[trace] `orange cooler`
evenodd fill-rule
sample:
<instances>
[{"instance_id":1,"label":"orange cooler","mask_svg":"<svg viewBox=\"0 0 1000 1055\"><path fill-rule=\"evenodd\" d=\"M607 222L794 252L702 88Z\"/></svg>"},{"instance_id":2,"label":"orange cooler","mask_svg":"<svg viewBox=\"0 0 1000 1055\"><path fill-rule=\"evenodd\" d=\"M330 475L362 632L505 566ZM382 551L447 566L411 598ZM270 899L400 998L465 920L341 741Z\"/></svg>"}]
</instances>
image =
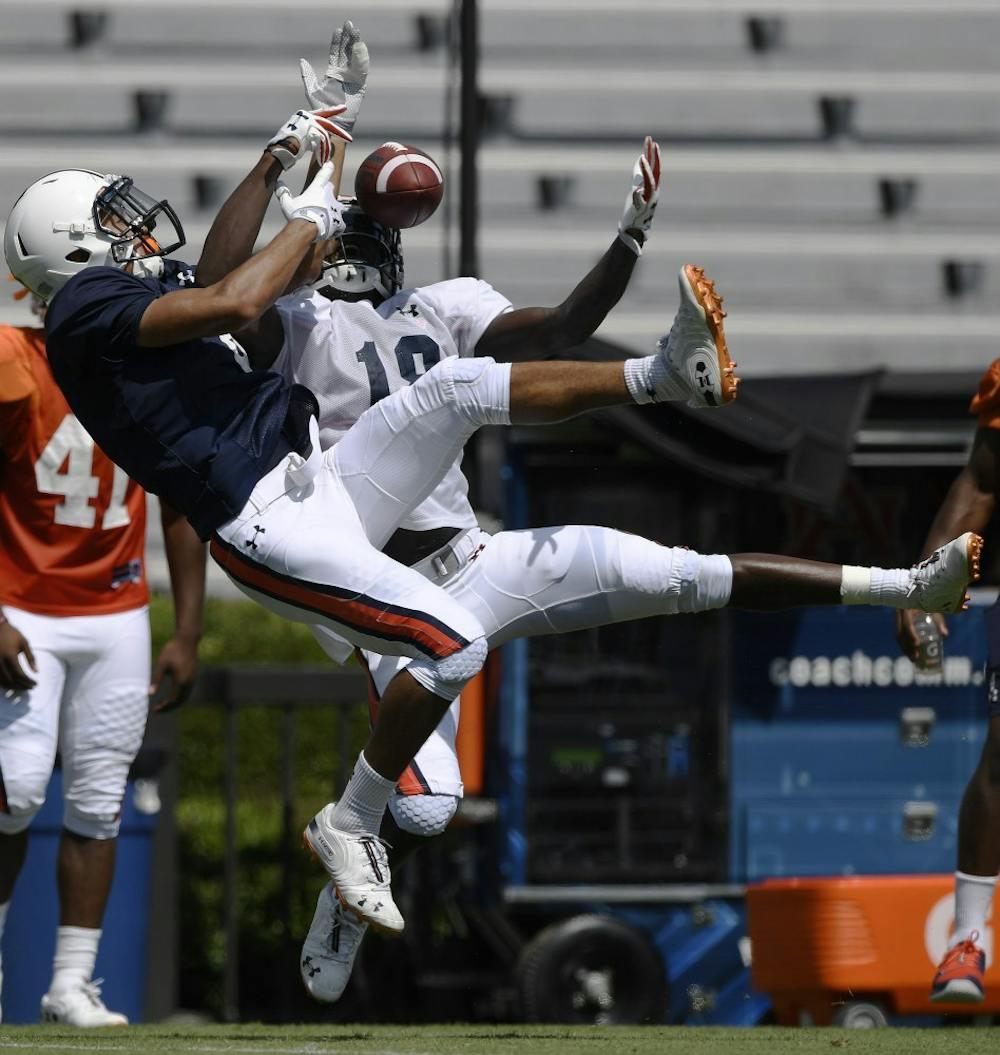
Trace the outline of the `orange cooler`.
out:
<instances>
[{"instance_id":1,"label":"orange cooler","mask_svg":"<svg viewBox=\"0 0 1000 1055\"><path fill-rule=\"evenodd\" d=\"M752 987L770 997L779 1023L789 1025L812 1022L820 1026L843 1021L843 1009L862 1000L881 1007L887 1014L1000 1013L1000 968L993 962L991 926L979 942L986 950L986 1002L976 1005L932 1004L928 997L931 980L953 927L953 877L949 875L888 875L880 876L786 879L770 880L747 889L748 929L752 945Z\"/></svg>"}]
</instances>

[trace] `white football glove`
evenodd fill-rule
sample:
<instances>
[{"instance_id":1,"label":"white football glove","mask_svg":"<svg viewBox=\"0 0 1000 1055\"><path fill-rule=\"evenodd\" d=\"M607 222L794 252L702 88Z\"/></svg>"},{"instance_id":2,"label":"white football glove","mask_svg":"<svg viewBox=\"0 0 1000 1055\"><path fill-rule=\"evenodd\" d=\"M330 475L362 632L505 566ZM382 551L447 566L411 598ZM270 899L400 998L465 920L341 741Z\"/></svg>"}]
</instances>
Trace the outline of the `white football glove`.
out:
<instances>
[{"instance_id":1,"label":"white football glove","mask_svg":"<svg viewBox=\"0 0 1000 1055\"><path fill-rule=\"evenodd\" d=\"M300 59L300 71L309 107L313 110L344 107L343 111L336 116L335 122L350 138L363 100L369 68L368 48L351 22L347 20L332 36L327 68L323 80L319 80L308 60Z\"/></svg>"},{"instance_id":2,"label":"white football glove","mask_svg":"<svg viewBox=\"0 0 1000 1055\"><path fill-rule=\"evenodd\" d=\"M286 220L303 219L316 224L317 232L313 242L325 241L342 233L346 226L342 216L343 206L337 199L330 183L334 170L334 162L328 161L323 164L310 184L298 195L294 197L283 181L278 180L275 195Z\"/></svg>"},{"instance_id":3,"label":"white football glove","mask_svg":"<svg viewBox=\"0 0 1000 1055\"><path fill-rule=\"evenodd\" d=\"M644 142L643 151L633 168L632 190L629 195L619 225L619 239L639 257L642 253L642 242L628 232L632 230L642 231L645 241L652 224L659 195L661 170L660 146L647 136Z\"/></svg>"},{"instance_id":4,"label":"white football glove","mask_svg":"<svg viewBox=\"0 0 1000 1055\"><path fill-rule=\"evenodd\" d=\"M330 159L332 152L331 136L336 136L349 142L353 138L332 120L346 109L342 106L323 110L312 111L299 110L288 119L268 142L266 149L277 159L286 171L304 157L315 153L321 165Z\"/></svg>"}]
</instances>

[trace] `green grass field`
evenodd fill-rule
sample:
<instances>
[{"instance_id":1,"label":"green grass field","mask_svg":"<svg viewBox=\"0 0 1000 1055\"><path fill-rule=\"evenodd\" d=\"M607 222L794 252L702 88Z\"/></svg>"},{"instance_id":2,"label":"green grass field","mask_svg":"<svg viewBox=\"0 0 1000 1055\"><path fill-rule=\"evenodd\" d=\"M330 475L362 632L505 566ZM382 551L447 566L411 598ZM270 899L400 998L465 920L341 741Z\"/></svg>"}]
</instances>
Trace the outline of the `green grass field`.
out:
<instances>
[{"instance_id":1,"label":"green grass field","mask_svg":"<svg viewBox=\"0 0 1000 1055\"><path fill-rule=\"evenodd\" d=\"M471 1025L395 1027L342 1026L338 1027L249 1025L193 1027L140 1026L122 1030L85 1031L51 1027L0 1027L0 1052L36 1052L40 1055L85 1052L120 1052L153 1055L180 1053L276 1053L287 1055L534 1055L739 1055L813 1055L817 1053L853 1055L909 1055L916 1052L938 1055L972 1055L979 1052L995 1052L1000 1044L1000 1028L898 1029L859 1031L765 1027L749 1029L672 1027L663 1028L534 1026L486 1027Z\"/></svg>"}]
</instances>

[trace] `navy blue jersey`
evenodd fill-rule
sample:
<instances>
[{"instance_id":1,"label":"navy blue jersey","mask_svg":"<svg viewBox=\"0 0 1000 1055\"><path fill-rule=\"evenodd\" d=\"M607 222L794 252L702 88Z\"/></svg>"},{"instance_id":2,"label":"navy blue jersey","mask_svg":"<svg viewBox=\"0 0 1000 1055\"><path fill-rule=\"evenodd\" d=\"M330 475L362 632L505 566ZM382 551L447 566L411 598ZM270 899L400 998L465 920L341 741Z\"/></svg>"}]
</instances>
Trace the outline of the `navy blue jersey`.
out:
<instances>
[{"instance_id":1,"label":"navy blue jersey","mask_svg":"<svg viewBox=\"0 0 1000 1055\"><path fill-rule=\"evenodd\" d=\"M178 261L166 261L161 279L137 278L110 267L87 268L72 278L53 299L46 316L47 350L52 371L76 416L101 448L135 480L185 514L202 539L241 511L256 482L301 442L285 426L294 386L297 401L311 394L270 371L251 372L246 354L232 338L202 338L164 347L139 347L136 336L142 315L153 299L194 281L193 269Z\"/></svg>"}]
</instances>

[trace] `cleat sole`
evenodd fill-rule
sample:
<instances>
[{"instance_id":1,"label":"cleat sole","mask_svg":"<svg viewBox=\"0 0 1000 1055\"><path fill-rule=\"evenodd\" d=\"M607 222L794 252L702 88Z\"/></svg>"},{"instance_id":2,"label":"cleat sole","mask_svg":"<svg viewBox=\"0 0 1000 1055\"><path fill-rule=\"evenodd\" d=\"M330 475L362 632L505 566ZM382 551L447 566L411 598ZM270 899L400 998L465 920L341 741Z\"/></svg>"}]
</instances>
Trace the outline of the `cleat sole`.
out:
<instances>
[{"instance_id":1,"label":"cleat sole","mask_svg":"<svg viewBox=\"0 0 1000 1055\"><path fill-rule=\"evenodd\" d=\"M984 541L982 537L975 533L971 533L967 546L967 557L971 572L970 582L977 582L981 574L981 558Z\"/></svg>"},{"instance_id":2,"label":"cleat sole","mask_svg":"<svg viewBox=\"0 0 1000 1055\"><path fill-rule=\"evenodd\" d=\"M966 554L970 575L967 585L979 581L981 574L981 559L984 540L980 535L971 532L967 541ZM969 593L964 593L960 607L962 611L968 610L971 599Z\"/></svg>"},{"instance_id":3,"label":"cleat sole","mask_svg":"<svg viewBox=\"0 0 1000 1055\"><path fill-rule=\"evenodd\" d=\"M322 864L308 837L307 831L305 829L302 834L302 845L308 852L313 861L317 864Z\"/></svg>"},{"instance_id":4,"label":"cleat sole","mask_svg":"<svg viewBox=\"0 0 1000 1055\"><path fill-rule=\"evenodd\" d=\"M731 402L736 398L740 379L735 374L736 363L730 359L723 323L726 313L722 308L723 298L716 292L714 282L705 276L704 268L688 263L684 268L684 273L696 300L702 309L717 350L721 384L721 405Z\"/></svg>"},{"instance_id":5,"label":"cleat sole","mask_svg":"<svg viewBox=\"0 0 1000 1055\"><path fill-rule=\"evenodd\" d=\"M937 1003L960 1004L978 1004L983 1002L984 998L983 991L971 981L963 980L953 980L945 985L941 990L930 995L930 1001Z\"/></svg>"}]
</instances>

